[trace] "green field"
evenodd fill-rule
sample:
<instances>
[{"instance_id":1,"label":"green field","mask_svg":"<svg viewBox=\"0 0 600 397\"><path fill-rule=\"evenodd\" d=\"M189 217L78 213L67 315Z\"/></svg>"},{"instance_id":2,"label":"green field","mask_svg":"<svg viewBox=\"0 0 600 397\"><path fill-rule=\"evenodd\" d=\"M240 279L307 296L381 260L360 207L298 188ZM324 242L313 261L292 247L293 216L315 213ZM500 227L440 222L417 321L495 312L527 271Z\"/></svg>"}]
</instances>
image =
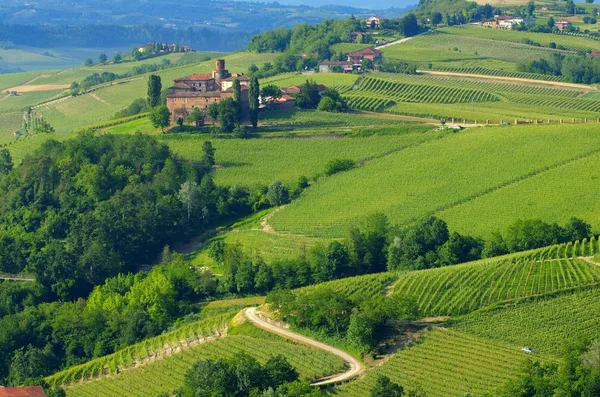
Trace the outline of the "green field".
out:
<instances>
[{"instance_id":1,"label":"green field","mask_svg":"<svg viewBox=\"0 0 600 397\"><path fill-rule=\"evenodd\" d=\"M215 174L217 183L225 185L267 185L278 179L292 188L300 176L311 178L323 173L327 162L341 156L357 161L366 160L437 138L440 133L424 133L421 126L415 126L416 132L397 135L388 135L364 137L322 138L260 139L243 140L229 139L210 139L216 151L216 162L219 167ZM168 136L162 139L176 153L186 159L198 161L202 155L202 144L208 137L185 135L183 136Z\"/></svg>"},{"instance_id":2,"label":"green field","mask_svg":"<svg viewBox=\"0 0 600 397\"><path fill-rule=\"evenodd\" d=\"M438 397L477 395L495 391L515 375L526 355L516 346L472 336L465 333L442 329L434 329L425 334L420 342L408 348L401 350L382 365L368 372L364 378L342 386L339 390L339 396L360 397L367 396L378 375L383 375L407 389L421 389L429 397Z\"/></svg>"},{"instance_id":3,"label":"green field","mask_svg":"<svg viewBox=\"0 0 600 397\"><path fill-rule=\"evenodd\" d=\"M313 379L334 373L342 369L344 364L339 358L328 353L296 344L272 335L255 328L249 335L229 335L225 338L187 348L173 354L165 356L137 368L125 370L116 375L112 375L98 380L93 380L67 388L67 396L143 396L154 397L162 393L172 393L177 389L182 386L185 373L189 370L196 361L208 358L226 358L243 351L258 359L262 363L266 362L270 356L281 354L296 368L303 379Z\"/></svg>"},{"instance_id":4,"label":"green field","mask_svg":"<svg viewBox=\"0 0 600 397\"><path fill-rule=\"evenodd\" d=\"M600 290L596 288L562 296L525 303L472 314L458 320L454 328L458 330L482 337L506 341L516 345L532 347L536 353L547 354L558 356L562 354L569 345L585 339L590 341L600 339Z\"/></svg>"},{"instance_id":5,"label":"green field","mask_svg":"<svg viewBox=\"0 0 600 397\"><path fill-rule=\"evenodd\" d=\"M438 214L469 202L553 169L559 169L575 160L595 154L600 148L600 142L595 133L597 125L577 126L555 125L547 126L494 127L473 129L428 142L369 162L354 170L320 181L293 203L273 216L270 223L276 231L325 237L342 237L353 223L373 212L382 212L388 215L392 223L407 224L427 214ZM496 230L494 218L480 217L476 230ZM580 192L569 189L561 189L558 193L576 202ZM593 215L586 219L596 227L600 226L600 217ZM505 204L525 208L528 203L518 201ZM561 214L562 223L572 216L571 210ZM583 180L589 181L588 173L577 176ZM464 230L472 234L475 229Z\"/></svg>"}]
</instances>

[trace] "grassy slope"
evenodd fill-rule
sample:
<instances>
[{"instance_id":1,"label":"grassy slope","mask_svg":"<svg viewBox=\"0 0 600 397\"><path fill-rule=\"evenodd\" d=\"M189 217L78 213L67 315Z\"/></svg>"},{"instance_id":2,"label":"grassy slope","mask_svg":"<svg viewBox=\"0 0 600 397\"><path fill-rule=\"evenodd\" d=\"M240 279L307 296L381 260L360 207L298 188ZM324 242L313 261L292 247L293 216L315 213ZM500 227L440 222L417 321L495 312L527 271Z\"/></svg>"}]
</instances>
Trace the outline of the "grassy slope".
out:
<instances>
[{"instance_id":1,"label":"grassy slope","mask_svg":"<svg viewBox=\"0 0 600 397\"><path fill-rule=\"evenodd\" d=\"M594 125L580 126L555 126L498 127L474 129L429 142L371 162L355 170L334 176L318 183L292 204L272 217L271 224L276 230L325 237L340 237L344 235L348 227L362 217L373 212L385 212L393 223L407 223L427 214L436 214L492 193L501 188L529 177L536 173L542 174L552 168L558 169L569 162L600 149L600 141L594 133L598 128ZM470 233L478 231L495 229L496 221L487 214L480 214L470 223L478 227L464 230ZM562 189L560 194L575 202L580 193L570 189ZM502 205L525 208L528 204L520 200ZM600 226L600 219L595 215L585 219L595 226ZM560 220L565 221L572 215L570 210L561 214ZM589 181L588 173L577 176L583 180ZM552 202L547 200L547 207L552 206Z\"/></svg>"},{"instance_id":2,"label":"grassy slope","mask_svg":"<svg viewBox=\"0 0 600 397\"><path fill-rule=\"evenodd\" d=\"M94 93L68 98L59 102L41 106L36 110L46 117L55 128L59 134L68 134L73 130L88 125L108 120L119 110L129 104L137 98L145 97L146 93L147 75L141 75L121 84L115 83L106 87L98 89ZM189 65L163 70L155 73L162 77L164 87L168 87L174 79L193 73L208 72L213 69L213 61L207 61L202 63ZM249 64L263 62L271 59L276 55L270 54L260 54L238 53L225 57L228 69L233 72L245 72Z\"/></svg>"},{"instance_id":3,"label":"grassy slope","mask_svg":"<svg viewBox=\"0 0 600 397\"><path fill-rule=\"evenodd\" d=\"M251 186L258 185L267 185L278 179L292 188L300 176L311 178L323 173L326 163L333 159L343 157L357 161L379 156L385 153L416 144L435 138L438 134L417 132L391 136L349 137L338 139L316 138L235 140L231 139L212 139L192 135L180 137L166 138L164 140L174 152L186 159L198 161L202 154L202 145L205 139L210 139L216 151L216 162L221 168L216 171L215 180L218 184Z\"/></svg>"}]
</instances>

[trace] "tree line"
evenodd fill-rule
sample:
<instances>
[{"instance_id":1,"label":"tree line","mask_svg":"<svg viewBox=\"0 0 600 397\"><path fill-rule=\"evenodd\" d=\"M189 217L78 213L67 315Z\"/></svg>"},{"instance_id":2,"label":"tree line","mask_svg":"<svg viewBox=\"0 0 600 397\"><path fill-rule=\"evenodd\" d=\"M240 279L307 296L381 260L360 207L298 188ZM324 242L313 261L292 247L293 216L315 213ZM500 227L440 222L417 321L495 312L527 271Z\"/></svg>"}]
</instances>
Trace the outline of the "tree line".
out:
<instances>
[{"instance_id":1,"label":"tree line","mask_svg":"<svg viewBox=\"0 0 600 397\"><path fill-rule=\"evenodd\" d=\"M526 63L521 63L517 65L517 70L527 72L558 76L563 76L566 81L574 83L593 84L600 82L600 58L589 56L568 56L558 53L553 53L551 57L547 59L544 58Z\"/></svg>"}]
</instances>

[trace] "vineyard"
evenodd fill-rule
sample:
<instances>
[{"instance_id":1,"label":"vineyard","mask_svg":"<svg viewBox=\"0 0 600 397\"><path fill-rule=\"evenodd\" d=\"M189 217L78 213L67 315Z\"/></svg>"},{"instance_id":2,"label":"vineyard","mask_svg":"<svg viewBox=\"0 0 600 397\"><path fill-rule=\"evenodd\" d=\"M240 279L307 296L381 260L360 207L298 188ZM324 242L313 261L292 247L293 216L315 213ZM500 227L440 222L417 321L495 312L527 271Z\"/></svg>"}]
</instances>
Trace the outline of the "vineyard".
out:
<instances>
[{"instance_id":1,"label":"vineyard","mask_svg":"<svg viewBox=\"0 0 600 397\"><path fill-rule=\"evenodd\" d=\"M358 90L352 91L352 95L358 96L364 93L368 94L373 93L390 97L398 101L409 102L434 103L459 103L482 102L494 102L499 100L496 96L487 92L480 90L467 89L456 87L447 87L436 85L409 84L367 77L362 80Z\"/></svg>"},{"instance_id":2,"label":"vineyard","mask_svg":"<svg viewBox=\"0 0 600 397\"><path fill-rule=\"evenodd\" d=\"M569 50L574 51L579 51L596 50L598 47L598 42L590 38L564 34L553 34L515 31L509 30L485 28L476 26L456 26L458 27L443 28L439 30L456 38L464 37L490 39L488 40L521 44L525 39L545 47L530 46L533 48L547 48L552 42ZM493 48L497 48L497 43Z\"/></svg>"},{"instance_id":3,"label":"vineyard","mask_svg":"<svg viewBox=\"0 0 600 397\"><path fill-rule=\"evenodd\" d=\"M425 72L415 75L410 75L386 73L375 73L374 76L393 81L410 84L420 84L455 88L453 87L485 91L500 95L507 93L513 93L566 98L575 98L584 94L584 89L560 88L548 87L541 82L521 83L506 83L501 81L487 80L465 77L459 77L431 74Z\"/></svg>"},{"instance_id":4,"label":"vineyard","mask_svg":"<svg viewBox=\"0 0 600 397\"><path fill-rule=\"evenodd\" d=\"M415 297L419 303L423 316L450 316L468 313L495 303L533 296L537 296L600 283L600 267L578 259L559 259L577 255L586 256L598 251L597 243L594 238L592 241L551 247L541 250L530 256L501 260L492 260L461 265L406 273L394 286L394 294Z\"/></svg>"},{"instance_id":5,"label":"vineyard","mask_svg":"<svg viewBox=\"0 0 600 397\"><path fill-rule=\"evenodd\" d=\"M372 212L386 213L392 223L406 224L428 214L438 214L485 198L526 182L532 182L549 172L570 174L568 166L600 151L600 140L596 134L597 128L595 124L573 126L559 125L499 127L482 128L445 136L368 162L354 170L317 182L293 203L272 216L270 223L276 231L331 238L342 237L351 225ZM510 205L511 211L526 214L532 203L519 199L503 203L496 201L494 206L486 209L488 215L476 216L477 222L455 216L464 226L460 231L469 234L474 230L496 231L495 213ZM536 195L534 203L551 208L557 195L574 201L582 192L561 188L549 197ZM595 174L593 165L589 171L574 176L573 183L585 186L585 197L598 195L598 189L590 181L590 173ZM559 207L550 220L565 222L578 211L571 207ZM589 218L593 226L600 226L596 215ZM540 219L547 219L547 214L539 212ZM505 221L512 222L517 218L510 216ZM453 222L448 226L453 231Z\"/></svg>"},{"instance_id":6,"label":"vineyard","mask_svg":"<svg viewBox=\"0 0 600 397\"><path fill-rule=\"evenodd\" d=\"M481 67L449 67L439 66L435 68L437 70L449 72L470 74L483 75L502 77L515 78L539 80L556 81L564 81L563 76L556 76L524 72L501 70L489 69Z\"/></svg>"},{"instance_id":7,"label":"vineyard","mask_svg":"<svg viewBox=\"0 0 600 397\"><path fill-rule=\"evenodd\" d=\"M577 340L587 340L592 341L600 338L600 289L595 288L549 299L539 300L501 308L494 310L474 313L457 320L453 328L465 332L483 337L497 339L523 346L531 346L536 352L558 356L562 354L569 345Z\"/></svg>"},{"instance_id":8,"label":"vineyard","mask_svg":"<svg viewBox=\"0 0 600 397\"><path fill-rule=\"evenodd\" d=\"M434 329L425 334L419 343L400 351L380 367L376 367L362 379L341 387L338 394L342 397L367 397L378 375L388 376L392 381L402 385L406 390L420 388L430 397L478 395L494 391L515 375L525 356L517 347L498 342L494 342L452 330Z\"/></svg>"},{"instance_id":9,"label":"vineyard","mask_svg":"<svg viewBox=\"0 0 600 397\"><path fill-rule=\"evenodd\" d=\"M304 379L315 379L336 372L344 367L342 360L332 354L293 343L271 335L257 329L252 332L252 336L244 335L230 335L225 338L188 348L169 356L164 357L139 367L126 370L114 375L97 380L74 385L66 389L68 397L101 396L111 397L121 395L131 397L145 396L154 397L162 393L171 394L183 384L184 375L192 366L195 362L201 359L219 357L226 358L243 351L253 356L263 363L271 356L280 354L287 358Z\"/></svg>"},{"instance_id":10,"label":"vineyard","mask_svg":"<svg viewBox=\"0 0 600 397\"><path fill-rule=\"evenodd\" d=\"M511 102L519 104L525 104L538 107L551 108L574 110L589 112L592 115L600 110L600 100L582 99L574 98L562 99L551 97L537 96L522 94L505 94L505 97Z\"/></svg>"},{"instance_id":11,"label":"vineyard","mask_svg":"<svg viewBox=\"0 0 600 397\"><path fill-rule=\"evenodd\" d=\"M45 380L51 385L68 385L83 380L88 380L112 374L118 371L122 371L133 366L149 357L162 355L167 350L184 349L189 345L210 337L220 335L226 328L227 322L237 313L238 309L228 311L182 327L174 331L143 341L111 354L68 369L50 376Z\"/></svg>"},{"instance_id":12,"label":"vineyard","mask_svg":"<svg viewBox=\"0 0 600 397\"><path fill-rule=\"evenodd\" d=\"M495 231L504 230L516 219L544 219L550 222L564 223L571 215L585 220L597 227L600 223L600 215L597 210L598 206L598 190L591 188L590 182L600 178L600 171L596 166L600 160L600 152L547 171L536 176L487 194L440 212L439 216L445 220L456 230L460 233L470 233L481 236L488 236ZM577 202L577 206L573 206L573 202ZM569 190L563 187L569 185ZM514 203L523 203L518 206ZM493 218L493 223L488 222Z\"/></svg>"}]
</instances>

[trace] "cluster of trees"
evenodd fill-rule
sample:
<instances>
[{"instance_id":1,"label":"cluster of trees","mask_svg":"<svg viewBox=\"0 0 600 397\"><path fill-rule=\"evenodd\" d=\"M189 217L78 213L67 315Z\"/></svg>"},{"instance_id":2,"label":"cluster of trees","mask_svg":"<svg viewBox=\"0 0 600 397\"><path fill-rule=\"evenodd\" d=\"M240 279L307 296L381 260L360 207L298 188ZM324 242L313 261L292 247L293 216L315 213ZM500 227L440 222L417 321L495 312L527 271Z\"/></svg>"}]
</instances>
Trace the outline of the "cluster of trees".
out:
<instances>
[{"instance_id":1,"label":"cluster of trees","mask_svg":"<svg viewBox=\"0 0 600 397\"><path fill-rule=\"evenodd\" d=\"M246 353L241 352L228 359L206 359L196 362L185 375L183 388L177 392L176 396L184 397L207 396L240 397L320 397L325 395L320 389L311 387L309 383L300 381L298 371L281 355L270 357L263 366L256 359Z\"/></svg>"},{"instance_id":2,"label":"cluster of trees","mask_svg":"<svg viewBox=\"0 0 600 397\"><path fill-rule=\"evenodd\" d=\"M459 263L542 247L591 237L591 226L578 218L571 218L563 228L556 223L550 224L537 219L527 220L518 220L508 226L504 233L493 232L487 240L462 235L456 232L450 233L445 222L435 217L429 217L408 228L392 230L390 236L390 241L387 266L389 270L408 269L414 270L451 265Z\"/></svg>"},{"instance_id":3,"label":"cluster of trees","mask_svg":"<svg viewBox=\"0 0 600 397\"><path fill-rule=\"evenodd\" d=\"M569 347L559 365L555 363L541 363L537 361L528 360L524 363L518 376L507 384L499 394L504 397L553 396L600 396L600 343L596 341L592 344L580 343Z\"/></svg>"},{"instance_id":4,"label":"cluster of trees","mask_svg":"<svg viewBox=\"0 0 600 397\"><path fill-rule=\"evenodd\" d=\"M377 65L378 70L382 72L395 73L405 74L409 74L413 75L417 73L417 68L416 64L406 62L391 60L387 60L387 59Z\"/></svg>"},{"instance_id":5,"label":"cluster of trees","mask_svg":"<svg viewBox=\"0 0 600 397\"><path fill-rule=\"evenodd\" d=\"M147 42L149 37L156 41L172 43L185 43L200 51L213 51L217 49L223 51L234 51L246 46L250 38L250 34L244 31L227 31L198 28L177 29L165 27L161 25L137 25L125 26L92 24L88 25L30 25L0 24L0 36L5 41L9 41L17 45L23 45L42 48L65 47L102 48L114 48L126 45L136 45Z\"/></svg>"},{"instance_id":6,"label":"cluster of trees","mask_svg":"<svg viewBox=\"0 0 600 397\"><path fill-rule=\"evenodd\" d=\"M335 337L362 354L371 350L378 341L382 331L389 319L413 320L419 317L419 308L418 303L414 298L395 295L385 298L381 296L372 297L354 296L351 300L344 293L335 291L325 286L319 286L294 292L287 290L275 290L267 295L266 301L281 320L286 321L297 327L303 327L322 334Z\"/></svg>"},{"instance_id":7,"label":"cluster of trees","mask_svg":"<svg viewBox=\"0 0 600 397\"><path fill-rule=\"evenodd\" d=\"M413 390L405 391L404 387L393 382L386 376L379 375L376 380L375 385L371 388L370 393L370 397L401 397L405 396L410 397L425 397L425 393L418 390Z\"/></svg>"},{"instance_id":8,"label":"cluster of trees","mask_svg":"<svg viewBox=\"0 0 600 397\"><path fill-rule=\"evenodd\" d=\"M0 307L0 314L4 314L0 319L0 383L18 386L66 367L106 355L146 338L158 335L169 328L177 318L192 312L196 307L195 303L215 293L216 284L211 273L190 270L189 266L181 257L166 258L172 261L167 265L154 267L150 273L122 274L108 279L101 285L96 287L85 301L41 303L48 297L40 283L26 283L5 282L0 285L0 296L4 299Z\"/></svg>"},{"instance_id":9,"label":"cluster of trees","mask_svg":"<svg viewBox=\"0 0 600 397\"><path fill-rule=\"evenodd\" d=\"M518 70L527 72L545 74L559 76L563 76L567 81L575 83L592 84L600 82L600 60L598 57L584 56L568 56L558 53L553 53L551 58L545 59L535 60L528 63L522 63L518 65Z\"/></svg>"},{"instance_id":10,"label":"cluster of trees","mask_svg":"<svg viewBox=\"0 0 600 397\"><path fill-rule=\"evenodd\" d=\"M0 194L5 198L0 205L0 271L9 273L32 272L52 297L67 300L87 295L93 286L118 273L134 269L136 264L150 262L157 253L157 248L183 237L193 228L203 228L210 219L229 214L228 209L236 207L227 189L216 187L212 181L209 165L183 163L173 156L167 147L145 135L96 137L91 133L83 133L77 138L64 142L48 141L34 154L25 158L21 166L11 170L9 156L4 152L4 176L0 176ZM189 217L179 194L185 182L196 183L198 188L194 215ZM231 200L232 206L219 204Z\"/></svg>"},{"instance_id":11,"label":"cluster of trees","mask_svg":"<svg viewBox=\"0 0 600 397\"><path fill-rule=\"evenodd\" d=\"M416 12L417 16L424 19L428 19L433 27L443 23L449 26L465 24L471 21L481 21L490 19L495 15L503 15L502 11L488 4L483 5L473 2L462 0L420 0Z\"/></svg>"}]
</instances>

